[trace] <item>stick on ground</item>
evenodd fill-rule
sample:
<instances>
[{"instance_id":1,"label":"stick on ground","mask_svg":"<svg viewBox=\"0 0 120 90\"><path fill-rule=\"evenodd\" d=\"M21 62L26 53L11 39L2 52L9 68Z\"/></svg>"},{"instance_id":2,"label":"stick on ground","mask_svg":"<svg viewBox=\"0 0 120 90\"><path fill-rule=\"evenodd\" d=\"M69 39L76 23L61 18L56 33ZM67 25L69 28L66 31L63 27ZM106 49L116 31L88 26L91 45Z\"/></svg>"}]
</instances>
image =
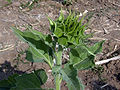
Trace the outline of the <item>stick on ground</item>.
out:
<instances>
[{"instance_id":1,"label":"stick on ground","mask_svg":"<svg viewBox=\"0 0 120 90\"><path fill-rule=\"evenodd\" d=\"M99 65L110 62L111 61L120 59L120 55L119 54L118 56L108 59L96 62L95 61L95 65Z\"/></svg>"}]
</instances>

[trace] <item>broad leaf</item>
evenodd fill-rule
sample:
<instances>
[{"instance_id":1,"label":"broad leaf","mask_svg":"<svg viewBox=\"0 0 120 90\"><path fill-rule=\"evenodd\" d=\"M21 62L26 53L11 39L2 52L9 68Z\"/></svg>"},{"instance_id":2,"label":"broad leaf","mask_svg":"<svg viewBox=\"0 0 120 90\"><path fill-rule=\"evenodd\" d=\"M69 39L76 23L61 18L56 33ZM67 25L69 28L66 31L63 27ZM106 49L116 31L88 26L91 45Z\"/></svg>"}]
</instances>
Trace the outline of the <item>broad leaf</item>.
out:
<instances>
[{"instance_id":1,"label":"broad leaf","mask_svg":"<svg viewBox=\"0 0 120 90\"><path fill-rule=\"evenodd\" d=\"M44 39L44 41L47 35L45 35L42 33L36 30L30 29L30 31L34 34L39 36L39 37Z\"/></svg>"},{"instance_id":2,"label":"broad leaf","mask_svg":"<svg viewBox=\"0 0 120 90\"><path fill-rule=\"evenodd\" d=\"M31 62L45 62L43 56L39 56L41 55L33 48L31 47L30 46L26 52L26 59Z\"/></svg>"},{"instance_id":3,"label":"broad leaf","mask_svg":"<svg viewBox=\"0 0 120 90\"><path fill-rule=\"evenodd\" d=\"M35 71L32 73L28 74L24 74L16 78L16 86L11 89L12 90L26 90L30 89L33 90L37 90L35 89L41 90L41 85L42 85L46 82L47 78L47 76L44 70L42 69L40 70Z\"/></svg>"},{"instance_id":4,"label":"broad leaf","mask_svg":"<svg viewBox=\"0 0 120 90\"><path fill-rule=\"evenodd\" d=\"M84 46L77 46L79 47L71 48L70 55L70 60L72 64L75 64L82 61L87 58L88 55L90 55L86 49L85 50Z\"/></svg>"},{"instance_id":5,"label":"broad leaf","mask_svg":"<svg viewBox=\"0 0 120 90\"><path fill-rule=\"evenodd\" d=\"M19 38L20 39L28 43L30 43L34 45L35 47L36 45L36 49L37 48L44 51L44 52L48 52L47 51L49 48L49 46L45 44L44 40L41 40L44 38L40 38L43 36L39 37L39 36L35 34L30 31L25 31L23 32L18 29L14 27L12 29L14 32Z\"/></svg>"},{"instance_id":6,"label":"broad leaf","mask_svg":"<svg viewBox=\"0 0 120 90\"><path fill-rule=\"evenodd\" d=\"M18 29L14 27L13 29L12 27L12 29L17 36L22 40L28 43L31 48L31 52L32 54L35 53L33 56L35 60L36 59L35 55L36 53L39 58L40 59L44 59L44 61L48 63L50 66L51 67L52 67L52 63L50 62L52 62L48 56L53 54L50 52L51 50L50 46L44 42L46 41L43 40L43 37L42 39L37 35L31 32L32 31L27 31L23 32ZM30 54L31 53L27 54L30 55ZM30 58L29 59L30 61ZM41 63L41 60L40 61Z\"/></svg>"},{"instance_id":7,"label":"broad leaf","mask_svg":"<svg viewBox=\"0 0 120 90\"><path fill-rule=\"evenodd\" d=\"M50 34L46 35L45 36L42 32L36 31L38 30L29 29L32 33L40 37L41 40L42 38L45 42L46 43L47 41L47 45L48 44L52 42L52 36Z\"/></svg>"},{"instance_id":8,"label":"broad leaf","mask_svg":"<svg viewBox=\"0 0 120 90\"><path fill-rule=\"evenodd\" d=\"M52 68L53 64L52 58L51 53L52 55L52 49L50 48L48 52L45 52L44 55L42 51L41 53L42 50L37 49L33 44L29 43L29 44L36 52L37 53L38 53L41 58L43 58L45 62L47 62L50 67ZM41 56L42 56L43 57L41 57Z\"/></svg>"},{"instance_id":9,"label":"broad leaf","mask_svg":"<svg viewBox=\"0 0 120 90\"><path fill-rule=\"evenodd\" d=\"M57 37L61 37L63 33L62 29L60 28L56 28L56 31L55 29L54 33Z\"/></svg>"},{"instance_id":10,"label":"broad leaf","mask_svg":"<svg viewBox=\"0 0 120 90\"><path fill-rule=\"evenodd\" d=\"M47 76L46 72L42 69L35 71L34 72L39 79L41 83L40 84L42 85L46 82L48 77Z\"/></svg>"},{"instance_id":11,"label":"broad leaf","mask_svg":"<svg viewBox=\"0 0 120 90\"><path fill-rule=\"evenodd\" d=\"M100 41L102 42L99 42L89 48L89 49L92 53L97 54L101 52L102 52L102 46L104 42L105 41Z\"/></svg>"},{"instance_id":12,"label":"broad leaf","mask_svg":"<svg viewBox=\"0 0 120 90\"><path fill-rule=\"evenodd\" d=\"M74 66L74 68L83 70L86 69L93 68L91 67L95 66L94 61L95 56L91 55L87 57L87 58L80 62L76 63L72 66Z\"/></svg>"},{"instance_id":13,"label":"broad leaf","mask_svg":"<svg viewBox=\"0 0 120 90\"><path fill-rule=\"evenodd\" d=\"M73 49L71 49L70 55L70 59L71 65L72 63L74 67L78 69L87 69L93 67L95 65L94 62L94 56L89 53L87 49L86 51L86 47L85 49L84 46L79 46ZM93 58L90 58L91 55Z\"/></svg>"},{"instance_id":14,"label":"broad leaf","mask_svg":"<svg viewBox=\"0 0 120 90\"><path fill-rule=\"evenodd\" d=\"M74 67L78 69L86 69L91 68L95 65L94 61L95 55L96 54L102 51L102 44L105 42L103 41L97 43L93 46L89 47L87 47L83 45L79 45L78 47L74 48L71 49L70 55L70 59L71 65L72 63Z\"/></svg>"},{"instance_id":15,"label":"broad leaf","mask_svg":"<svg viewBox=\"0 0 120 90\"><path fill-rule=\"evenodd\" d=\"M66 37L62 37L58 39L59 44L62 45L67 45L67 38Z\"/></svg>"},{"instance_id":16,"label":"broad leaf","mask_svg":"<svg viewBox=\"0 0 120 90\"><path fill-rule=\"evenodd\" d=\"M81 87L82 86L84 86L80 83L82 82L78 80L80 80L77 75L77 71L73 66L68 64L69 65L65 65L65 66L62 70L61 68L61 73L64 81L65 80L67 83L67 87L68 85L69 90L82 90Z\"/></svg>"},{"instance_id":17,"label":"broad leaf","mask_svg":"<svg viewBox=\"0 0 120 90\"><path fill-rule=\"evenodd\" d=\"M0 90L8 90L12 87L14 87L16 82L15 78L20 75L16 74L14 74L10 76L9 75L8 79L2 80L0 82Z\"/></svg>"}]
</instances>

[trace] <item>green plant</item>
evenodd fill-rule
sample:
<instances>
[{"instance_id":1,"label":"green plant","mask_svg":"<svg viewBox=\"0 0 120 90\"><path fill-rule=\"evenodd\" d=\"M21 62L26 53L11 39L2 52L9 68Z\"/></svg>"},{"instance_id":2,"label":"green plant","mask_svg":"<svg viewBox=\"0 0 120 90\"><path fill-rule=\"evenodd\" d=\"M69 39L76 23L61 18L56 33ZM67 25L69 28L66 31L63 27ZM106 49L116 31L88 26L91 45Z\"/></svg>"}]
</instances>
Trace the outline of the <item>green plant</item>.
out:
<instances>
[{"instance_id":1,"label":"green plant","mask_svg":"<svg viewBox=\"0 0 120 90\"><path fill-rule=\"evenodd\" d=\"M46 81L48 77L47 76L44 70L42 69L38 69L40 70L37 70L31 73L27 74L20 75L16 74L13 75L8 77L8 79L0 81L0 90L33 90L37 89L38 90L42 90L41 85L43 85Z\"/></svg>"},{"instance_id":2,"label":"green plant","mask_svg":"<svg viewBox=\"0 0 120 90\"><path fill-rule=\"evenodd\" d=\"M28 43L29 47L27 51L26 52L26 58L28 61L35 62L43 62L47 63L50 67L52 71L52 75L54 76L56 90L60 90L60 87L62 80L66 81L69 90L84 90L84 86L79 78L77 72L79 71L77 70L82 70L89 69L95 66L94 59L96 54L102 51L102 45L104 41L99 42L92 46L87 45L86 40L88 38L92 35L90 34L85 34L85 32L87 24L84 24L82 23L84 19L85 15L80 19L79 15L74 14L76 13L71 13L65 18L62 12L61 13L58 19L54 21L49 18L48 17L50 24L50 28L51 34L45 35L40 32L37 31L30 28L28 30L24 31L23 32L16 28L17 27L12 27L13 32L22 40ZM22 83L22 81L19 81L19 80L15 82L17 84L13 85L16 89L17 90L19 90L19 86L24 89L29 88L29 82L40 84L41 85L38 81L37 81L33 79L37 76L33 76L27 83L26 81L26 87L25 87L21 85ZM69 54L69 59L66 64L62 65L62 57L64 49L66 49L68 48L70 49ZM26 80L27 76L25 78L23 74L21 77L21 78ZM33 87L34 89L32 90L34 90L39 87ZM44 77L44 75L41 76ZM21 83L19 83L17 82L21 82Z\"/></svg>"}]
</instances>

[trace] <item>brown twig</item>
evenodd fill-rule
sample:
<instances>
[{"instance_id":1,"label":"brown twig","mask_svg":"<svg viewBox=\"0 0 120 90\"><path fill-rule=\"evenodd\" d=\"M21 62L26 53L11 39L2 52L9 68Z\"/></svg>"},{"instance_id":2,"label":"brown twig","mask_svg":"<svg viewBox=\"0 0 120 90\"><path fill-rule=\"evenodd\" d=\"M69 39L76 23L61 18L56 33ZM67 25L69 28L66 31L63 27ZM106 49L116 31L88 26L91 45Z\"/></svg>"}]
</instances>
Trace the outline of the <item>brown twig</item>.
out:
<instances>
[{"instance_id":1,"label":"brown twig","mask_svg":"<svg viewBox=\"0 0 120 90\"><path fill-rule=\"evenodd\" d=\"M116 56L112 58L100 61L96 62L95 61L95 65L99 65L107 63L111 61L117 60L120 59L120 55L119 55L117 56Z\"/></svg>"}]
</instances>

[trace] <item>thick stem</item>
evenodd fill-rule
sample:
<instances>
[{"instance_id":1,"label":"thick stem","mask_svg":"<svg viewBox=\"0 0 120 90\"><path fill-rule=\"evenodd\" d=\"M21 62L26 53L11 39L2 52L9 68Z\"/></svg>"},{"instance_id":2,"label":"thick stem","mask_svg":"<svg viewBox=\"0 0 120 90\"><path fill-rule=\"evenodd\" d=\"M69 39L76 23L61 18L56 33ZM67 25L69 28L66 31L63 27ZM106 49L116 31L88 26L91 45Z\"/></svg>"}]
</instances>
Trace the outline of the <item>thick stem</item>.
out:
<instances>
[{"instance_id":1,"label":"thick stem","mask_svg":"<svg viewBox=\"0 0 120 90\"><path fill-rule=\"evenodd\" d=\"M61 74L57 74L55 78L55 80L56 90L60 90L61 82L62 81L60 75Z\"/></svg>"},{"instance_id":2,"label":"thick stem","mask_svg":"<svg viewBox=\"0 0 120 90\"><path fill-rule=\"evenodd\" d=\"M58 49L55 54L55 58L56 64L54 65L58 66L62 66L62 54L63 50L62 52L62 47L58 45ZM56 90L60 90L61 84L62 79L59 71L57 73L56 71L55 80Z\"/></svg>"}]
</instances>

